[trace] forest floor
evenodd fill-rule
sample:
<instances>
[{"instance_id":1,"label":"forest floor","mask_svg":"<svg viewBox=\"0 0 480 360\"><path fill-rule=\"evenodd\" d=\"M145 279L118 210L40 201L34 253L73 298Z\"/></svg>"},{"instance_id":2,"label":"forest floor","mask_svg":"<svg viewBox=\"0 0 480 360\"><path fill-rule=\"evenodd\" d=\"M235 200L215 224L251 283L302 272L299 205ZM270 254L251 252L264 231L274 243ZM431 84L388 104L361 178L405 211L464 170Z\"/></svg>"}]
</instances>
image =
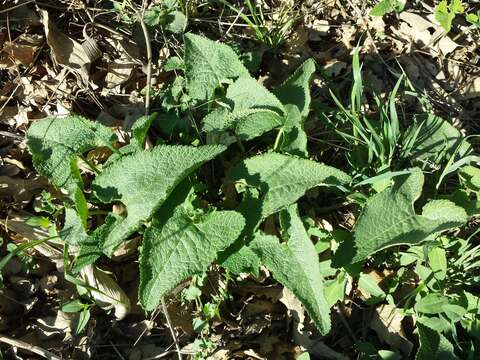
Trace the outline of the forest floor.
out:
<instances>
[{"instance_id":1,"label":"forest floor","mask_svg":"<svg viewBox=\"0 0 480 360\"><path fill-rule=\"evenodd\" d=\"M466 20L466 14L479 14L479 1L465 1L447 33L438 20L436 0L408 1L403 11L390 11L381 16L370 16L377 1L339 0L267 0L263 1L139 0L3 0L0 9L0 259L14 253L7 263L1 262L3 286L0 290L0 351L4 359L178 359L180 354L185 359L297 359L307 350L311 359L388 359L413 358L419 346L415 317L397 311L384 297L378 302L353 277L346 280L345 297L332 308L332 329L325 337L318 334L300 302L263 267L258 278L248 274L233 275L212 264L207 272L181 284L165 299L167 305L147 314L138 303L139 270L136 253L141 233L120 250L113 259L101 258L98 266L109 272L129 299L128 315L119 317L106 306L88 306L70 313L63 305L78 297L76 285L65 275L63 248L38 246L23 252L14 252L21 244L53 235L36 214L48 204L59 208L61 193L35 170L25 139L28 128L39 119L77 114L113 128L120 138L129 139L132 124L145 113L145 99L148 95L150 112L163 112L165 94L176 73L163 68L173 58L183 57L183 33L193 33L226 43L246 58L252 74L268 89L277 87L307 59L313 58L318 66L311 82L312 110L305 126L311 155L346 171L347 163L335 146L316 157L328 142L321 135L330 129L318 125L323 110L335 107L330 90L348 102L352 85L352 57L358 48L366 99L388 96L403 72L408 84L405 97L398 101L402 119L407 119L422 106L450 122L464 137L480 135L480 19L476 25ZM317 208L315 189L306 194L302 209L326 230L339 227L351 230L358 214L354 206ZM386 297L386 283L391 276L391 268L371 262L361 270ZM163 128L151 132L147 143L158 135L167 143L172 139ZM205 303L216 307L219 316L205 316ZM253 155L259 151L256 143L249 142L247 152ZM473 221L462 231L471 234L478 224ZM265 233L273 225L265 223ZM366 106L365 114L375 110ZM81 332L75 330L83 320ZM201 296L190 295L201 290Z\"/></svg>"}]
</instances>

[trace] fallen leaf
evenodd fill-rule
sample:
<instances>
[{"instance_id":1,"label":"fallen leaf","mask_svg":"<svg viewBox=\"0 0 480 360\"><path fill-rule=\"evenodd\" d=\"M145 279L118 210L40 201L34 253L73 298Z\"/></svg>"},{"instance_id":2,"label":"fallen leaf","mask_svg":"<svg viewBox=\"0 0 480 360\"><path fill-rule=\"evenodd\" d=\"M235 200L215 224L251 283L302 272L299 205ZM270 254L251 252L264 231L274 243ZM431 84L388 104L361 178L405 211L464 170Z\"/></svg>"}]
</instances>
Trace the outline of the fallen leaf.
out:
<instances>
[{"instance_id":1,"label":"fallen leaf","mask_svg":"<svg viewBox=\"0 0 480 360\"><path fill-rule=\"evenodd\" d=\"M22 65L27 66L33 63L36 53L40 48L44 41L42 36L38 35L21 34L14 41L10 42L9 41L5 42L1 51L0 52L0 69L5 69L14 67L18 65Z\"/></svg>"},{"instance_id":2,"label":"fallen leaf","mask_svg":"<svg viewBox=\"0 0 480 360\"><path fill-rule=\"evenodd\" d=\"M379 339L391 346L391 347L400 351L407 357L409 356L413 348L413 343L406 338L402 325L402 320L404 319L404 315L400 314L397 308L391 305L385 304L378 307L375 312L370 323L370 327L377 333Z\"/></svg>"},{"instance_id":3,"label":"fallen leaf","mask_svg":"<svg viewBox=\"0 0 480 360\"><path fill-rule=\"evenodd\" d=\"M63 65L67 66L73 70L79 71L82 74L88 76L88 70L89 64L98 58L98 53L92 43L93 40L88 39L85 46L60 31L49 18L49 13L45 10L40 10L42 23L44 26L44 30L46 35L47 43L50 47L57 63Z\"/></svg>"},{"instance_id":4,"label":"fallen leaf","mask_svg":"<svg viewBox=\"0 0 480 360\"><path fill-rule=\"evenodd\" d=\"M93 265L89 265L82 268L80 272L80 277L91 287L90 292L97 305L103 309L106 310L114 309L115 317L119 320L123 319L129 312L131 304L128 297L119 285L118 285L110 274L100 269ZM92 289L99 289L97 291Z\"/></svg>"},{"instance_id":5,"label":"fallen leaf","mask_svg":"<svg viewBox=\"0 0 480 360\"><path fill-rule=\"evenodd\" d=\"M26 203L30 201L33 196L37 193L39 193L41 189L45 189L48 185L48 183L46 179L39 177L32 179L23 179L13 178L6 176L0 176L0 197L4 197L8 196L13 198L16 203Z\"/></svg>"}]
</instances>

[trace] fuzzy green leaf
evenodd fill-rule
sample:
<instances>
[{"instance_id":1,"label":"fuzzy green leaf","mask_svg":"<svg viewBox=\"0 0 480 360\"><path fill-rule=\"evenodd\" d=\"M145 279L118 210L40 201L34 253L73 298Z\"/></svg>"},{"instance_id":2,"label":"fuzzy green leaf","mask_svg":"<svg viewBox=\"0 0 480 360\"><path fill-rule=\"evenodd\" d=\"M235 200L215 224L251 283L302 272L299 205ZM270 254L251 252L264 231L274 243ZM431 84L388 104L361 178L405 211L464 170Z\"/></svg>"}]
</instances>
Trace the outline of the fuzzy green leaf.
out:
<instances>
[{"instance_id":1,"label":"fuzzy green leaf","mask_svg":"<svg viewBox=\"0 0 480 360\"><path fill-rule=\"evenodd\" d=\"M447 338L440 333L433 329L419 322L418 321L417 325L420 341L420 347L415 358L418 360L441 359L444 360L458 360L459 358L455 355L453 346Z\"/></svg>"},{"instance_id":2,"label":"fuzzy green leaf","mask_svg":"<svg viewBox=\"0 0 480 360\"><path fill-rule=\"evenodd\" d=\"M225 150L223 145L197 147L187 146L172 146L162 145L154 148L150 151L141 151L124 157L107 167L94 181L92 187L98 199L105 203L120 201L127 207L127 216L118 222L105 240L103 250L107 256L111 256L116 247L131 234L158 209L178 184L187 176L204 163L212 159Z\"/></svg>"},{"instance_id":3,"label":"fuzzy green leaf","mask_svg":"<svg viewBox=\"0 0 480 360\"><path fill-rule=\"evenodd\" d=\"M161 298L181 282L191 276L206 271L208 267L216 258L219 251L223 250L235 241L240 234L245 224L243 217L239 213L232 211L216 211L203 215L199 219L189 215L185 208L180 205L171 216L162 227L152 226L145 232L140 261L140 275L139 298L143 308L148 311L153 310L158 304Z\"/></svg>"},{"instance_id":4,"label":"fuzzy green leaf","mask_svg":"<svg viewBox=\"0 0 480 360\"><path fill-rule=\"evenodd\" d=\"M392 246L404 244L416 244L437 233L463 225L467 220L467 215L464 209L457 206L452 202L447 200L433 200L424 206L422 215L417 215L413 205L421 194L424 181L424 176L420 169L413 168L411 174L397 176L393 186L371 197L367 202L354 228L354 234L353 241L344 241L335 254L335 262L339 265L344 265L361 261L381 250Z\"/></svg>"},{"instance_id":5,"label":"fuzzy green leaf","mask_svg":"<svg viewBox=\"0 0 480 360\"><path fill-rule=\"evenodd\" d=\"M281 220L289 242L280 244L275 236L258 235L252 243L252 250L257 253L263 263L272 273L275 279L292 291L305 307L321 334L326 335L331 328L330 309L324 294L324 286L320 268L318 256L312 243L298 214L296 205L293 205L281 213Z\"/></svg>"},{"instance_id":6,"label":"fuzzy green leaf","mask_svg":"<svg viewBox=\"0 0 480 360\"><path fill-rule=\"evenodd\" d=\"M31 153L34 167L40 174L47 177L57 187L66 189L70 197L75 203L84 225L86 225L86 203L83 193L83 181L77 166L77 156L82 154L96 147L105 146L111 147L112 143L116 138L111 130L97 122L90 121L80 116L70 116L63 118L56 118L52 117L34 122L30 127L26 135L28 147Z\"/></svg>"},{"instance_id":7,"label":"fuzzy green leaf","mask_svg":"<svg viewBox=\"0 0 480 360\"><path fill-rule=\"evenodd\" d=\"M284 105L289 105L287 104L295 105L298 109L302 117L304 118L309 114L311 98L310 91L310 83L316 68L314 59L308 59L279 87L273 91L273 92Z\"/></svg>"},{"instance_id":8,"label":"fuzzy green leaf","mask_svg":"<svg viewBox=\"0 0 480 360\"><path fill-rule=\"evenodd\" d=\"M296 202L307 190L317 186L335 186L340 187L349 183L351 179L348 175L337 169L314 161L277 153L268 153L247 159L235 167L228 176L231 181L242 183L248 186L238 210L246 218L246 225L243 235L248 239L252 236L262 220ZM258 272L257 266L258 261L249 250L241 250L249 255L246 259L240 255L239 248L249 246L248 244L240 244L238 242L221 254L221 263L234 273L238 270ZM253 194L259 190L260 194Z\"/></svg>"},{"instance_id":9,"label":"fuzzy green leaf","mask_svg":"<svg viewBox=\"0 0 480 360\"><path fill-rule=\"evenodd\" d=\"M204 37L189 33L184 36L185 48L185 73L187 81L187 88L189 96L195 100L206 101L212 99L216 88L220 86L225 80L236 78L242 75L248 75L248 71L239 59L236 53L228 46L208 39Z\"/></svg>"},{"instance_id":10,"label":"fuzzy green leaf","mask_svg":"<svg viewBox=\"0 0 480 360\"><path fill-rule=\"evenodd\" d=\"M116 137L110 129L96 122L90 121L80 116L70 116L63 118L48 118L34 122L29 129L27 133L27 144L32 155L33 163L36 169L40 174L49 178L53 184L60 188L73 189L79 186L79 179L72 172L70 162L74 157L99 146L110 146Z\"/></svg>"},{"instance_id":11,"label":"fuzzy green leaf","mask_svg":"<svg viewBox=\"0 0 480 360\"><path fill-rule=\"evenodd\" d=\"M297 107L292 105L286 105L287 115L285 123L282 130L283 131L281 143L279 148L281 152L302 157L308 157L307 146L307 135L302 127L304 122L299 111Z\"/></svg>"},{"instance_id":12,"label":"fuzzy green leaf","mask_svg":"<svg viewBox=\"0 0 480 360\"><path fill-rule=\"evenodd\" d=\"M275 153L268 153L244 160L232 170L229 176L230 181L244 183L248 186L258 189L261 193L261 197L256 202L252 199L250 204L245 204L248 213L261 218L256 221L264 219L268 216L275 213L296 202L307 190L317 186L336 186L340 187L349 183L351 179L347 174L335 168L311 160L303 159L294 156ZM257 213L253 208L260 208Z\"/></svg>"},{"instance_id":13,"label":"fuzzy green leaf","mask_svg":"<svg viewBox=\"0 0 480 360\"><path fill-rule=\"evenodd\" d=\"M226 101L232 104L232 109L230 110L223 108L217 109L204 118L204 130L207 132L216 131L220 131L232 128L237 136L242 139L248 140L258 136L268 131L283 125L284 121L285 110L281 102L270 92L254 79L248 76L243 76L230 85L227 91Z\"/></svg>"},{"instance_id":14,"label":"fuzzy green leaf","mask_svg":"<svg viewBox=\"0 0 480 360\"><path fill-rule=\"evenodd\" d=\"M475 192L480 192L480 168L473 166L466 166L461 169L461 170L459 174L463 182L468 189Z\"/></svg>"},{"instance_id":15,"label":"fuzzy green leaf","mask_svg":"<svg viewBox=\"0 0 480 360\"><path fill-rule=\"evenodd\" d=\"M420 163L438 164L453 154L459 145L460 147L456 155L459 158L471 153L472 149L468 143L463 141L464 137L457 129L448 122L443 119L432 114L427 115L423 115L415 117L415 124L408 129L405 138L411 140L411 145L410 157Z\"/></svg>"}]
</instances>

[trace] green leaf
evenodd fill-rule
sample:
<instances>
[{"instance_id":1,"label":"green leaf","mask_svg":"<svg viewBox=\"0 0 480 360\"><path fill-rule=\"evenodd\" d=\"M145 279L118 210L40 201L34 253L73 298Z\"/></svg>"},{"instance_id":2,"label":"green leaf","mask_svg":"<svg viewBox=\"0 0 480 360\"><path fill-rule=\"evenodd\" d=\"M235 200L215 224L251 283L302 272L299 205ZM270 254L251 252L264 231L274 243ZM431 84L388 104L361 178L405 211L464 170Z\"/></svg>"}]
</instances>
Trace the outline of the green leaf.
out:
<instances>
[{"instance_id":1,"label":"green leaf","mask_svg":"<svg viewBox=\"0 0 480 360\"><path fill-rule=\"evenodd\" d=\"M248 71L239 59L236 53L227 45L215 42L204 37L189 33L184 36L185 48L185 71L188 93L192 99L203 101L207 101L212 99L216 88L220 86L225 80L236 78L242 75L248 75Z\"/></svg>"},{"instance_id":2,"label":"green leaf","mask_svg":"<svg viewBox=\"0 0 480 360\"><path fill-rule=\"evenodd\" d=\"M82 303L81 300L77 299L66 303L61 306L61 311L68 313L80 312L81 310L85 308L85 304Z\"/></svg>"},{"instance_id":3,"label":"green leaf","mask_svg":"<svg viewBox=\"0 0 480 360\"><path fill-rule=\"evenodd\" d=\"M463 182L468 189L474 192L480 192L480 170L478 167L470 166L466 166L461 169L459 173L460 177L463 181Z\"/></svg>"},{"instance_id":4,"label":"green leaf","mask_svg":"<svg viewBox=\"0 0 480 360\"><path fill-rule=\"evenodd\" d=\"M140 150L143 150L146 137L149 129L153 121L155 121L157 117L157 113L153 113L147 116L143 116L136 120L131 129L132 134L132 138L130 144L136 147Z\"/></svg>"},{"instance_id":5,"label":"green leaf","mask_svg":"<svg viewBox=\"0 0 480 360\"><path fill-rule=\"evenodd\" d=\"M142 222L148 220L156 209L163 203L178 184L187 176L204 163L212 159L225 150L225 147L220 145L196 147L190 146L175 146L161 145L154 148L150 151L137 152L123 157L106 168L95 180L92 185L95 194L100 201L107 203L120 201L127 207L127 216L118 221L106 238L103 245L103 252L110 257L116 247L138 228Z\"/></svg>"},{"instance_id":6,"label":"green leaf","mask_svg":"<svg viewBox=\"0 0 480 360\"><path fill-rule=\"evenodd\" d=\"M415 311L426 314L438 314L444 312L444 306L448 305L449 301L446 297L438 293L430 293L425 296L416 302L415 307Z\"/></svg>"},{"instance_id":7,"label":"green leaf","mask_svg":"<svg viewBox=\"0 0 480 360\"><path fill-rule=\"evenodd\" d=\"M88 236L84 228L79 215L74 209L70 208L65 208L65 219L63 228L60 232L60 236L63 241L70 245L80 245L84 243L88 240Z\"/></svg>"},{"instance_id":8,"label":"green leaf","mask_svg":"<svg viewBox=\"0 0 480 360\"><path fill-rule=\"evenodd\" d=\"M466 20L473 25L477 26L477 28L480 24L480 12L479 10L476 14L474 13L470 13L466 15Z\"/></svg>"},{"instance_id":9,"label":"green leaf","mask_svg":"<svg viewBox=\"0 0 480 360\"><path fill-rule=\"evenodd\" d=\"M77 335L81 333L85 328L90 318L91 312L90 314L90 309L86 307L87 308L84 308L82 312L80 312L78 321L77 326L75 332Z\"/></svg>"},{"instance_id":10,"label":"green leaf","mask_svg":"<svg viewBox=\"0 0 480 360\"><path fill-rule=\"evenodd\" d=\"M369 274L365 273L361 273L358 282L359 289L360 288L364 290L373 297L375 301L378 300L384 299L386 295L384 291L383 291Z\"/></svg>"},{"instance_id":11,"label":"green leaf","mask_svg":"<svg viewBox=\"0 0 480 360\"><path fill-rule=\"evenodd\" d=\"M307 136L303 128L304 121L302 119L301 115L296 106L290 105L286 105L287 115L282 131L282 137L281 144L279 148L281 152L302 157L308 157L307 146Z\"/></svg>"},{"instance_id":12,"label":"green leaf","mask_svg":"<svg viewBox=\"0 0 480 360\"><path fill-rule=\"evenodd\" d=\"M297 359L298 360L309 360L311 359L309 353L307 352L305 352L301 354Z\"/></svg>"},{"instance_id":13,"label":"green leaf","mask_svg":"<svg viewBox=\"0 0 480 360\"><path fill-rule=\"evenodd\" d=\"M307 190L317 186L335 186L340 187L349 183L351 179L347 174L335 168L311 160L303 159L294 156L275 153L267 153L244 160L229 173L230 181L242 183L259 190L262 195L258 200L252 199L244 205L247 218L247 223L255 229L260 221L296 202Z\"/></svg>"},{"instance_id":14,"label":"green leaf","mask_svg":"<svg viewBox=\"0 0 480 360\"><path fill-rule=\"evenodd\" d=\"M308 59L279 87L273 91L273 92L284 105L293 105L297 107L300 113L302 118L305 118L308 114L310 110L311 94L310 96L310 84L316 69L315 62L313 59Z\"/></svg>"},{"instance_id":15,"label":"green leaf","mask_svg":"<svg viewBox=\"0 0 480 360\"><path fill-rule=\"evenodd\" d=\"M435 18L440 24L447 33L451 30L452 24L456 14L460 14L464 12L464 8L461 0L452 0L448 1L446 0L442 0L438 5L435 10Z\"/></svg>"},{"instance_id":16,"label":"green leaf","mask_svg":"<svg viewBox=\"0 0 480 360\"><path fill-rule=\"evenodd\" d=\"M460 359L454 354L454 347L447 338L440 333L426 326L421 323L417 323L417 327L419 335L420 341L420 347L417 353L416 358L418 360L428 360L432 359L451 360L456 360Z\"/></svg>"},{"instance_id":17,"label":"green leaf","mask_svg":"<svg viewBox=\"0 0 480 360\"><path fill-rule=\"evenodd\" d=\"M180 283L191 276L206 271L208 267L216 258L219 251L223 250L235 241L240 234L245 224L243 217L239 213L232 211L216 211L194 218L188 213L184 207L180 206L162 227L152 226L145 231L140 260L140 275L139 298L143 308L148 311L153 310L158 304L160 299Z\"/></svg>"},{"instance_id":18,"label":"green leaf","mask_svg":"<svg viewBox=\"0 0 480 360\"><path fill-rule=\"evenodd\" d=\"M259 269L261 265L261 262L259 258L249 245L247 245L242 241L236 241L227 251L219 256L219 260L221 261L221 265L232 273L234 274L247 273L251 273L254 277L258 278L259 274Z\"/></svg>"},{"instance_id":19,"label":"green leaf","mask_svg":"<svg viewBox=\"0 0 480 360\"><path fill-rule=\"evenodd\" d=\"M204 129L206 132L227 130L229 128L233 128L236 135L242 139L249 140L275 128L282 126L284 122L285 109L280 101L270 92L254 79L248 76L242 76L229 86L226 96L226 101L232 103L232 109L219 108L207 115L204 119Z\"/></svg>"},{"instance_id":20,"label":"green leaf","mask_svg":"<svg viewBox=\"0 0 480 360\"><path fill-rule=\"evenodd\" d=\"M175 34L179 34L183 33L187 25L187 19L184 13L180 11L174 11L170 13L169 13L166 18L167 24L165 28L169 31Z\"/></svg>"},{"instance_id":21,"label":"green leaf","mask_svg":"<svg viewBox=\"0 0 480 360\"><path fill-rule=\"evenodd\" d=\"M461 146L457 153L457 158L461 158L471 153L472 149L468 143L463 141L464 137L458 130L447 121L439 117L432 114L420 115L415 118L415 123L407 130L406 139L412 138L414 134L418 134L414 139L410 156L414 160L419 164L425 163L433 165L438 165L446 159L454 154L458 146Z\"/></svg>"},{"instance_id":22,"label":"green leaf","mask_svg":"<svg viewBox=\"0 0 480 360\"><path fill-rule=\"evenodd\" d=\"M77 273L85 266L95 263L96 260L101 257L102 253L104 240L108 235L112 229L122 218L115 214L111 213L105 218L105 223L95 229L91 235L86 238L82 237L84 239L81 243L80 250L74 261L72 268L72 273Z\"/></svg>"},{"instance_id":23,"label":"green leaf","mask_svg":"<svg viewBox=\"0 0 480 360\"><path fill-rule=\"evenodd\" d=\"M90 121L80 116L69 116L64 118L57 118L51 117L34 122L30 127L26 135L28 147L31 153L34 167L40 174L47 177L56 187L66 189L70 197L74 202L85 226L87 213L86 202L83 192L83 182L76 164L78 156L96 147L105 146L112 148L112 143L116 138L112 131L99 123Z\"/></svg>"},{"instance_id":24,"label":"green leaf","mask_svg":"<svg viewBox=\"0 0 480 360\"><path fill-rule=\"evenodd\" d=\"M389 13L394 11L398 13L399 12L403 11L405 4L400 1L396 0L382 0L370 11L369 15L372 16L383 16Z\"/></svg>"},{"instance_id":25,"label":"green leaf","mask_svg":"<svg viewBox=\"0 0 480 360\"><path fill-rule=\"evenodd\" d=\"M320 272L318 256L298 214L296 206L292 205L280 215L288 238L288 242L280 244L275 236L259 234L252 243L253 250L257 253L263 263L272 273L275 279L291 291L303 304L321 334L326 335L331 329L330 309L325 297L323 280Z\"/></svg>"},{"instance_id":26,"label":"green leaf","mask_svg":"<svg viewBox=\"0 0 480 360\"><path fill-rule=\"evenodd\" d=\"M434 234L463 225L467 220L467 215L464 209L447 200L433 200L424 206L422 215L416 215L413 204L421 194L424 181L423 173L418 168L413 168L412 174L397 176L393 186L371 197L366 203L354 228L354 234L353 241L346 240L340 246L335 255L335 263L340 266L358 262L381 250L392 246L404 244L416 244L427 239Z\"/></svg>"},{"instance_id":27,"label":"green leaf","mask_svg":"<svg viewBox=\"0 0 480 360\"><path fill-rule=\"evenodd\" d=\"M444 249L436 246L429 250L428 255L428 260L430 267L434 273L434 277L439 280L443 280L446 278L447 268L447 262L446 253Z\"/></svg>"}]
</instances>

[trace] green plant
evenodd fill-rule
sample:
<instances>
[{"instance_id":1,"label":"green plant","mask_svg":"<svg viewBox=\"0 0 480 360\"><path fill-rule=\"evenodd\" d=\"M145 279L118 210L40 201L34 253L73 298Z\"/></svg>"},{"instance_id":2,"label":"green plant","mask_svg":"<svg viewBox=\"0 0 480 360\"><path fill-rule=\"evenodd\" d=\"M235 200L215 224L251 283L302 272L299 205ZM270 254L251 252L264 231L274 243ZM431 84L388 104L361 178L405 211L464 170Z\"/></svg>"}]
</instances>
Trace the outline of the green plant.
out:
<instances>
[{"instance_id":1,"label":"green plant","mask_svg":"<svg viewBox=\"0 0 480 360\"><path fill-rule=\"evenodd\" d=\"M373 122L365 115L363 87L358 51L353 59L354 77L348 110L334 95L340 127L337 133L359 156L346 153L355 177L337 168L311 159L304 125L311 108L310 82L316 69L314 60L307 60L276 89L269 90L253 78L237 55L230 47L193 34L185 34L184 59L177 58L167 66L177 74L179 95L162 104L160 113L139 118L132 127L130 143L121 145L110 128L78 116L38 120L28 129L27 142L35 168L58 188L63 188L63 220L58 217L48 220L65 245L65 275L68 281L95 294L98 290L87 287L79 277L83 270L92 266L102 257L111 258L120 246L133 237L142 236L139 260L140 280L138 297L144 310L151 311L179 284L192 276L194 280L184 297L196 302L199 315L196 324L200 334L220 312L219 304L229 297L225 291L203 305L200 296L201 275L215 262L233 276L243 272L258 276L260 267L265 266L273 276L299 299L321 334L328 334L331 328L330 308L344 297L348 276L352 276L373 295L372 303L392 300L400 277L385 291L360 271L363 264L397 256L399 251L392 251L382 258L385 249L426 248L427 258L419 258L416 269L423 282L407 299L418 299L417 305L404 307L419 314L425 314L424 288L431 294L443 291L442 287L429 287L429 277L437 277L440 285L447 273L442 250L432 250L440 234L461 227L479 211L466 206L462 199L433 191L423 192L424 184L433 182L428 171L440 174L437 184L447 175L456 176L458 190L470 196L477 194L480 187L478 169L472 165L479 160L471 146L452 125L433 115L416 118L403 135L395 104L403 78L399 80L385 102L377 98L378 117ZM319 187L321 195L315 201L331 196L338 198L363 198L353 210L357 221L352 229L335 229L330 232L318 230L310 218L303 218L302 198L307 191ZM145 143L150 130L169 120L172 112L192 120L184 123L183 131L195 130L192 136L159 138L153 148L145 150ZM432 337L449 348L443 337L419 326L422 354ZM100 148L111 154L106 162L93 161L88 152ZM219 177L237 190L233 199L219 184ZM208 352L213 346L205 336L198 340L200 349ZM257 145L261 154L249 155L243 143ZM462 249L463 254L474 254L476 247ZM76 309L83 312L90 306L78 303ZM275 231L267 231L265 223L275 224ZM42 217L35 222L42 226L48 224ZM68 247L80 249L71 256ZM36 246L37 242L25 244L22 248ZM319 262L319 253L329 258ZM112 212L112 204L121 211Z\"/></svg>"},{"instance_id":2,"label":"green plant","mask_svg":"<svg viewBox=\"0 0 480 360\"><path fill-rule=\"evenodd\" d=\"M263 4L253 0L246 0L242 9L238 9L226 0L217 0L222 4L237 13L240 18L246 23L258 41L263 44L273 48L277 48L285 42L299 15L294 8L294 3L289 1L281 2L278 8L271 8L267 13L263 8ZM249 13L244 12L245 7Z\"/></svg>"},{"instance_id":3,"label":"green plant","mask_svg":"<svg viewBox=\"0 0 480 360\"><path fill-rule=\"evenodd\" d=\"M369 14L371 16L383 16L389 13L393 12L398 13L402 12L405 6L405 1L393 0L382 0L377 4L372 9Z\"/></svg>"},{"instance_id":4,"label":"green plant","mask_svg":"<svg viewBox=\"0 0 480 360\"><path fill-rule=\"evenodd\" d=\"M452 23L455 18L457 14L463 14L465 10L461 0L442 0L435 9L435 18L440 24L447 33L452 29Z\"/></svg>"},{"instance_id":5,"label":"green plant","mask_svg":"<svg viewBox=\"0 0 480 360\"><path fill-rule=\"evenodd\" d=\"M475 12L477 13L468 13L466 16L466 20L470 23L476 28L480 28L480 11Z\"/></svg>"}]
</instances>

